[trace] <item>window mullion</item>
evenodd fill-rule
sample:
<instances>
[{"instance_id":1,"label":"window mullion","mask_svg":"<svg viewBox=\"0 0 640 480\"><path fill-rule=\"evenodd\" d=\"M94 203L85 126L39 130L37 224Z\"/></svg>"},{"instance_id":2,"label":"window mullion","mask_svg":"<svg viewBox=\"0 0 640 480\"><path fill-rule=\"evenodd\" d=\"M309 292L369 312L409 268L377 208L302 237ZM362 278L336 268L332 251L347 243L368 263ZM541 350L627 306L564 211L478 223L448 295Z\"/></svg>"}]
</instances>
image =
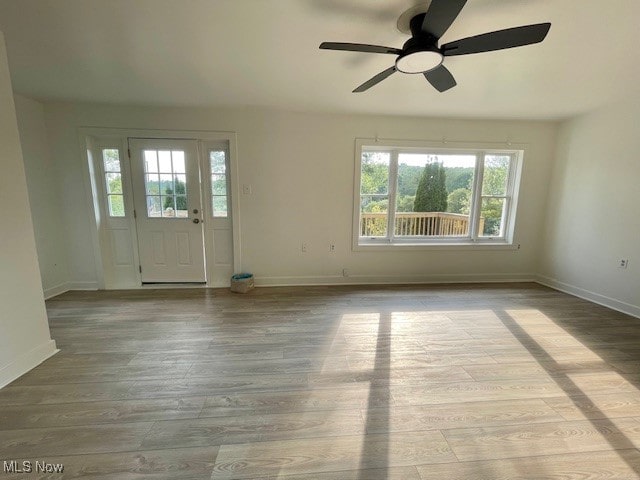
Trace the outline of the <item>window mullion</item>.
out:
<instances>
[{"instance_id":1,"label":"window mullion","mask_svg":"<svg viewBox=\"0 0 640 480\"><path fill-rule=\"evenodd\" d=\"M501 237L506 237L508 231L509 225L508 226L510 215L509 216L511 204L509 197L505 197L504 200L503 210L501 220Z\"/></svg>"},{"instance_id":2,"label":"window mullion","mask_svg":"<svg viewBox=\"0 0 640 480\"><path fill-rule=\"evenodd\" d=\"M510 222L512 218L511 210L512 204L512 199L515 187L514 185L515 179L515 166L516 158L514 154L509 154L510 158L507 179L507 183L504 201L503 214L501 219L502 231L502 236L506 237L510 229Z\"/></svg>"},{"instance_id":3,"label":"window mullion","mask_svg":"<svg viewBox=\"0 0 640 480\"><path fill-rule=\"evenodd\" d=\"M478 152L476 155L476 165L475 170L470 212L470 238L474 241L478 239L478 231L480 219L483 177L484 169L485 152Z\"/></svg>"},{"instance_id":4,"label":"window mullion","mask_svg":"<svg viewBox=\"0 0 640 480\"><path fill-rule=\"evenodd\" d=\"M397 183L398 165L398 150L393 150L391 153L389 177L388 196L388 213L387 236L388 241L391 243L395 240L395 228L396 206Z\"/></svg>"}]
</instances>

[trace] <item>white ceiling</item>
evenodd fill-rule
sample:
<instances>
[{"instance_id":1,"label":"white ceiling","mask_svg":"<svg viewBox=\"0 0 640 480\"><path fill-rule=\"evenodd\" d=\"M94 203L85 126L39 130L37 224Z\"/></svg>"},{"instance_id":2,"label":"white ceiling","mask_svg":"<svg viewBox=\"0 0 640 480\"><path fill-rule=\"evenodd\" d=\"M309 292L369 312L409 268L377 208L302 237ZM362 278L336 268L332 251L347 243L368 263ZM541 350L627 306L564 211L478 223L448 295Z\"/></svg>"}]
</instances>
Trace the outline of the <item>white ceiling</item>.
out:
<instances>
[{"instance_id":1,"label":"white ceiling","mask_svg":"<svg viewBox=\"0 0 640 480\"><path fill-rule=\"evenodd\" d=\"M14 90L28 96L49 100L70 100L144 105L199 106L265 106L304 111L333 111L428 116L551 119L564 118L613 102L640 95L640 27L640 0L470 0L442 42L499 29L549 21L553 24L547 39L541 44L498 52L447 58L445 63L459 82L457 87L441 95L421 77L398 73L363 94L351 94L353 88L393 64L394 56L318 50L321 41L344 41L400 47L408 37L398 31L395 23L402 12L420 2L413 0L0 0L0 29L5 33Z\"/></svg>"}]
</instances>

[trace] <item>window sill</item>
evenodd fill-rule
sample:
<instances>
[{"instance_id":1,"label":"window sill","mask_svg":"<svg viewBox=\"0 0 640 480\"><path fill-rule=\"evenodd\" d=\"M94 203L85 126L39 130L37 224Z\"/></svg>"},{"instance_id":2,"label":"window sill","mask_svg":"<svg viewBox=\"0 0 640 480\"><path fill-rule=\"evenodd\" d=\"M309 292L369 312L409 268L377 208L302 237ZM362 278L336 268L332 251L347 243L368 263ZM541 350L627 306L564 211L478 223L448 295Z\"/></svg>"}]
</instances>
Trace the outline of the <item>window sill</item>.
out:
<instances>
[{"instance_id":1,"label":"window sill","mask_svg":"<svg viewBox=\"0 0 640 480\"><path fill-rule=\"evenodd\" d=\"M381 243L377 242L353 244L352 250L357 252L400 251L424 251L428 250L449 251L463 250L470 251L489 251L520 250L520 244L496 241L492 242L472 242L432 243L428 244L422 243Z\"/></svg>"}]
</instances>

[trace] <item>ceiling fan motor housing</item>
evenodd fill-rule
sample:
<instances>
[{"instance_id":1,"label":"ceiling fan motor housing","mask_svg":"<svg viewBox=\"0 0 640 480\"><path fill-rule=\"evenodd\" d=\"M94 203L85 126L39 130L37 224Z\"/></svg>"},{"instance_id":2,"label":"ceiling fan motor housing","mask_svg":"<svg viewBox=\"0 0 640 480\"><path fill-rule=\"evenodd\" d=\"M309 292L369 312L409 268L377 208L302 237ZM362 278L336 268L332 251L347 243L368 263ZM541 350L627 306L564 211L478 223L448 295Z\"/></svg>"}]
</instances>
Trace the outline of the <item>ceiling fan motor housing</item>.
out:
<instances>
[{"instance_id":1,"label":"ceiling fan motor housing","mask_svg":"<svg viewBox=\"0 0 640 480\"><path fill-rule=\"evenodd\" d=\"M443 54L437 45L438 39L429 33L422 30L422 25L425 17L425 13L414 16L410 23L412 36L403 46L402 53L398 57L396 61L396 68L403 73L415 74L427 72L440 66L444 58Z\"/></svg>"}]
</instances>

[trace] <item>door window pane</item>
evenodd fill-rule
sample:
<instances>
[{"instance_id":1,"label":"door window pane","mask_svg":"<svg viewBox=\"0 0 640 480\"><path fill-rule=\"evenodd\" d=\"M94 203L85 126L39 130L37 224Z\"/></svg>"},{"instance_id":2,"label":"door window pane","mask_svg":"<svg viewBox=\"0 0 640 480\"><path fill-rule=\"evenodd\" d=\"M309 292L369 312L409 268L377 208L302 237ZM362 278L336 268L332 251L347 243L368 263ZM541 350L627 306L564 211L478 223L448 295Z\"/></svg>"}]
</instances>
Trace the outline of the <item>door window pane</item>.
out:
<instances>
[{"instance_id":1,"label":"door window pane","mask_svg":"<svg viewBox=\"0 0 640 480\"><path fill-rule=\"evenodd\" d=\"M175 216L179 218L187 218L188 216L187 201L187 197L183 195L175 195Z\"/></svg>"},{"instance_id":2,"label":"door window pane","mask_svg":"<svg viewBox=\"0 0 640 480\"><path fill-rule=\"evenodd\" d=\"M148 217L153 218L157 218L162 217L162 212L161 205L160 196L147 196L147 211Z\"/></svg>"},{"instance_id":3,"label":"door window pane","mask_svg":"<svg viewBox=\"0 0 640 480\"><path fill-rule=\"evenodd\" d=\"M173 173L186 173L185 164L185 155L183 151L172 151Z\"/></svg>"},{"instance_id":4,"label":"door window pane","mask_svg":"<svg viewBox=\"0 0 640 480\"><path fill-rule=\"evenodd\" d=\"M188 206L186 182L186 174L185 155L184 151L154 150L144 150L145 166L145 189L147 196L147 213L150 218L188 218Z\"/></svg>"},{"instance_id":5,"label":"door window pane","mask_svg":"<svg viewBox=\"0 0 640 480\"><path fill-rule=\"evenodd\" d=\"M158 157L159 173L173 173L172 167L171 156L171 151L158 151Z\"/></svg>"},{"instance_id":6,"label":"door window pane","mask_svg":"<svg viewBox=\"0 0 640 480\"><path fill-rule=\"evenodd\" d=\"M158 169L157 152L154 150L144 150L145 168L145 172L150 173L157 173Z\"/></svg>"},{"instance_id":7,"label":"door window pane","mask_svg":"<svg viewBox=\"0 0 640 480\"><path fill-rule=\"evenodd\" d=\"M161 196L162 212L162 216L170 217L174 217L175 203L175 198L172 196Z\"/></svg>"},{"instance_id":8,"label":"door window pane","mask_svg":"<svg viewBox=\"0 0 640 480\"><path fill-rule=\"evenodd\" d=\"M183 174L176 174L178 175L174 175L174 193L177 195L182 195L186 194L186 176ZM186 205L185 208L186 210Z\"/></svg>"},{"instance_id":9,"label":"door window pane","mask_svg":"<svg viewBox=\"0 0 640 480\"><path fill-rule=\"evenodd\" d=\"M169 174L160 174L160 193L164 195L169 195L173 194L173 175Z\"/></svg>"},{"instance_id":10,"label":"door window pane","mask_svg":"<svg viewBox=\"0 0 640 480\"><path fill-rule=\"evenodd\" d=\"M160 191L159 182L159 174L146 174L145 179L145 185L146 193L150 195L159 195Z\"/></svg>"}]
</instances>

